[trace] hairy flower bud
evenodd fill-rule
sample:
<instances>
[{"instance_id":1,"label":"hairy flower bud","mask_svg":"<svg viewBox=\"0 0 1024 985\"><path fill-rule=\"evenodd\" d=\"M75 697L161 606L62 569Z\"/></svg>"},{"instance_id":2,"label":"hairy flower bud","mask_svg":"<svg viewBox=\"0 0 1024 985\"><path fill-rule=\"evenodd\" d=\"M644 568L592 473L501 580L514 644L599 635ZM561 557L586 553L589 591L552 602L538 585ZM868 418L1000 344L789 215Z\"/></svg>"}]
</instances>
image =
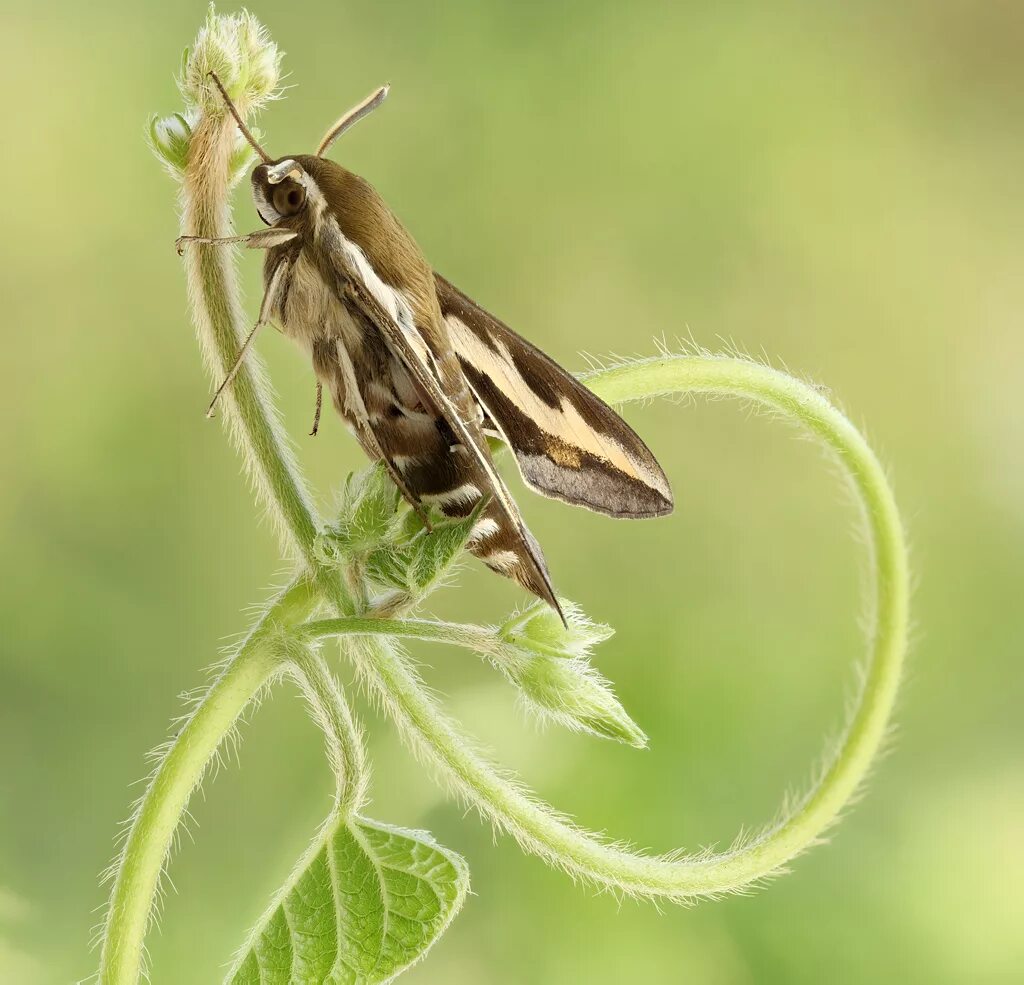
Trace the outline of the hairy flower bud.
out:
<instances>
[{"instance_id":1,"label":"hairy flower bud","mask_svg":"<svg viewBox=\"0 0 1024 985\"><path fill-rule=\"evenodd\" d=\"M587 657L595 645L610 638L614 632L609 626L592 622L574 602L561 601L567 625L563 624L557 613L544 603L537 601L520 612L514 613L498 630L502 640L518 648L528 649L544 655L566 658Z\"/></svg>"},{"instance_id":2,"label":"hairy flower bud","mask_svg":"<svg viewBox=\"0 0 1024 985\"><path fill-rule=\"evenodd\" d=\"M180 180L187 164L194 132L204 114L218 118L229 112L209 73L215 72L243 117L258 110L278 93L281 54L261 24L247 12L230 15L218 15L211 4L207 18L192 47L184 50L178 86L185 103L185 111L164 117L154 116L150 122L148 134L150 147L172 176ZM253 151L240 132L233 136L235 144L228 160L228 185L233 185L251 168L254 157ZM259 130L250 125L249 129L256 140L262 139Z\"/></svg>"},{"instance_id":3,"label":"hairy flower bud","mask_svg":"<svg viewBox=\"0 0 1024 985\"><path fill-rule=\"evenodd\" d=\"M524 661L511 676L530 706L543 717L555 719L570 729L587 732L640 748L647 747L647 736L624 710L612 691L609 683L587 663L577 658L562 660L544 656L537 656Z\"/></svg>"},{"instance_id":4,"label":"hairy flower bud","mask_svg":"<svg viewBox=\"0 0 1024 985\"><path fill-rule=\"evenodd\" d=\"M155 116L151 119L149 127L149 143L152 150L174 177L180 177L186 165L193 126L198 114L194 109L183 114L175 113L163 118Z\"/></svg>"},{"instance_id":5,"label":"hairy flower bud","mask_svg":"<svg viewBox=\"0 0 1024 985\"><path fill-rule=\"evenodd\" d=\"M222 98L209 77L211 71L216 74L243 116L262 107L265 102L276 95L280 74L281 54L261 23L246 11L229 15L218 15L211 3L206 22L200 30L192 47L185 52L179 86L183 98L188 106L195 106L212 115L226 112Z\"/></svg>"},{"instance_id":6,"label":"hairy flower bud","mask_svg":"<svg viewBox=\"0 0 1024 985\"><path fill-rule=\"evenodd\" d=\"M557 614L544 604L538 602L511 617L498 630L499 649L494 656L494 662L510 681L518 687L528 706L542 717L554 719L569 728L620 741L638 748L646 747L647 737L624 710L612 691L609 683L589 663L588 656L593 646L613 635L610 627L591 622L576 605L562 600L568 626L563 625Z\"/></svg>"},{"instance_id":7,"label":"hairy flower bud","mask_svg":"<svg viewBox=\"0 0 1024 985\"><path fill-rule=\"evenodd\" d=\"M377 463L369 468L349 475L342 491L337 523L334 528L334 536L350 556L358 555L376 546L391 535L396 523L401 496L399 491L383 466Z\"/></svg>"}]
</instances>

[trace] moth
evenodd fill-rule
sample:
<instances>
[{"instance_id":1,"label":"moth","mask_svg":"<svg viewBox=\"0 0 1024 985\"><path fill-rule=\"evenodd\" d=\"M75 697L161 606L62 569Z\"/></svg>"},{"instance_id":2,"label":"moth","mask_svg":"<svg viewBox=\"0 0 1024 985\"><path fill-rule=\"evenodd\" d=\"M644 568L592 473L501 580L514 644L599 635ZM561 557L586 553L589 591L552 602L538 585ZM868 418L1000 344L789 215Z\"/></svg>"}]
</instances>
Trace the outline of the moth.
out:
<instances>
[{"instance_id":1,"label":"moth","mask_svg":"<svg viewBox=\"0 0 1024 985\"><path fill-rule=\"evenodd\" d=\"M430 505L450 517L465 517L485 500L470 537L469 550L490 569L514 580L562 614L543 555L492 461L488 437L497 438L513 451L525 485L541 494L617 518L659 517L672 511L674 501L666 475L647 446L614 411L547 356L433 270L409 232L367 181L324 157L337 138L382 103L389 89L381 87L331 125L315 152L272 159L248 130L219 79L210 73L240 131L261 160L250 176L255 207L266 228L248 235L216 239L182 236L176 246L237 243L265 251L264 292L258 319L211 404L209 413L236 375L260 327L273 321L310 355L318 386L313 435L319 424L323 388L369 458L382 462L409 505L427 520Z\"/></svg>"}]
</instances>

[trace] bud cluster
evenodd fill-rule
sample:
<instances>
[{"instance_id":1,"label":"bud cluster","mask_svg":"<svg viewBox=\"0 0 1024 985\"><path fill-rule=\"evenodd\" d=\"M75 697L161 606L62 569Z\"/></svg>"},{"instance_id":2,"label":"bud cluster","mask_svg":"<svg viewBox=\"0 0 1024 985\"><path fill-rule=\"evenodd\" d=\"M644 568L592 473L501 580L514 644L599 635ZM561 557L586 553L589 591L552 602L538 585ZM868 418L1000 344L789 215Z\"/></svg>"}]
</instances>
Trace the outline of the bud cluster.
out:
<instances>
[{"instance_id":1,"label":"bud cluster","mask_svg":"<svg viewBox=\"0 0 1024 985\"><path fill-rule=\"evenodd\" d=\"M318 539L317 550L325 560L358 565L361 572L378 587L398 591L413 598L423 597L439 585L451 571L468 542L479 515L480 507L464 519L431 518L430 530L417 512L401 508L401 495L385 469L376 465L349 477L343 490L338 521Z\"/></svg>"},{"instance_id":2,"label":"bud cluster","mask_svg":"<svg viewBox=\"0 0 1024 985\"><path fill-rule=\"evenodd\" d=\"M227 111L223 99L210 77L210 72L215 72L243 118L261 108L278 93L281 54L261 23L246 11L229 15L218 15L211 4L206 21L192 46L184 50L178 86L185 104L184 111L163 117L155 116L150 120L148 136L151 148L173 177L180 178L187 163L192 136L203 116L222 117ZM251 149L239 133L229 165L232 182L236 180L251 167L253 157ZM261 138L259 132L250 127L257 139Z\"/></svg>"}]
</instances>

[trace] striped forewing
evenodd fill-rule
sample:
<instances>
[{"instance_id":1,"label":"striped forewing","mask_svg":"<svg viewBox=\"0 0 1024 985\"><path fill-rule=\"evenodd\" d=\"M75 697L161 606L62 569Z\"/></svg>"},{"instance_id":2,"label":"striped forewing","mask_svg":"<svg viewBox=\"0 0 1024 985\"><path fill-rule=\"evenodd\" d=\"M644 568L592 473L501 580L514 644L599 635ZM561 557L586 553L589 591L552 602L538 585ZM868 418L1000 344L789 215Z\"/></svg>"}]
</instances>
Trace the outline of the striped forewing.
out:
<instances>
[{"instance_id":1,"label":"striped forewing","mask_svg":"<svg viewBox=\"0 0 1024 985\"><path fill-rule=\"evenodd\" d=\"M672 512L673 502L669 483L657 460L641 439L617 413L540 350L466 296L442 276L435 274L437 293L451 341L472 390L490 418L486 421L513 450L524 481L537 492L614 517L637 518L660 516Z\"/></svg>"},{"instance_id":2,"label":"striped forewing","mask_svg":"<svg viewBox=\"0 0 1024 985\"><path fill-rule=\"evenodd\" d=\"M439 354L432 351L428 340L419 330L409 307L400 296L383 285L361 251L350 243L330 223L321 228L321 263L333 269L336 283L341 285L343 301L375 327L390 351L407 369L423 397L445 422L454 439L475 463L491 500L513 540L507 558L490 559L491 566L518 579L562 614L539 546L526 527L517 507L494 466L486 440L478 424L466 419L442 384L437 362Z\"/></svg>"}]
</instances>

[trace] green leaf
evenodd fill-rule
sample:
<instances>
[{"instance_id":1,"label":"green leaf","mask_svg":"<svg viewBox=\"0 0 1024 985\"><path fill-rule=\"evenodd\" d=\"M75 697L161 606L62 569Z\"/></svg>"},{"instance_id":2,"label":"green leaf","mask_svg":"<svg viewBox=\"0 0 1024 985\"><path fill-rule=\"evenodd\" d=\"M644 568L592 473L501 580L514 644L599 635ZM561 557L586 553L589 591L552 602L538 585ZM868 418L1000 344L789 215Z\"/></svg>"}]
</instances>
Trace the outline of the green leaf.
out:
<instances>
[{"instance_id":1,"label":"green leaf","mask_svg":"<svg viewBox=\"0 0 1024 985\"><path fill-rule=\"evenodd\" d=\"M428 833L397 828L357 816L349 819L337 816L327 824L253 931L225 981L230 985L369 985L391 981L427 952L460 908L470 885L468 871L463 858L438 845Z\"/></svg>"},{"instance_id":2,"label":"green leaf","mask_svg":"<svg viewBox=\"0 0 1024 985\"><path fill-rule=\"evenodd\" d=\"M400 501L400 493L383 465L377 464L348 476L342 493L338 520L332 535L350 556L355 556L378 543L389 534L396 519L396 514Z\"/></svg>"},{"instance_id":3,"label":"green leaf","mask_svg":"<svg viewBox=\"0 0 1024 985\"><path fill-rule=\"evenodd\" d=\"M413 585L423 591L442 578L461 554L485 505L482 499L468 516L436 524L431 532L422 534L409 545L414 549L409 575Z\"/></svg>"},{"instance_id":4,"label":"green leaf","mask_svg":"<svg viewBox=\"0 0 1024 985\"><path fill-rule=\"evenodd\" d=\"M366 555L366 575L376 583L422 596L440 583L462 553L485 505L482 500L469 515L460 519L434 518L430 532L425 528L420 517L410 509L392 528L392 536Z\"/></svg>"},{"instance_id":5,"label":"green leaf","mask_svg":"<svg viewBox=\"0 0 1024 985\"><path fill-rule=\"evenodd\" d=\"M365 565L366 574L369 579L380 585L406 592L410 590L409 570L413 560L413 552L409 547L388 543L367 554Z\"/></svg>"}]
</instances>

